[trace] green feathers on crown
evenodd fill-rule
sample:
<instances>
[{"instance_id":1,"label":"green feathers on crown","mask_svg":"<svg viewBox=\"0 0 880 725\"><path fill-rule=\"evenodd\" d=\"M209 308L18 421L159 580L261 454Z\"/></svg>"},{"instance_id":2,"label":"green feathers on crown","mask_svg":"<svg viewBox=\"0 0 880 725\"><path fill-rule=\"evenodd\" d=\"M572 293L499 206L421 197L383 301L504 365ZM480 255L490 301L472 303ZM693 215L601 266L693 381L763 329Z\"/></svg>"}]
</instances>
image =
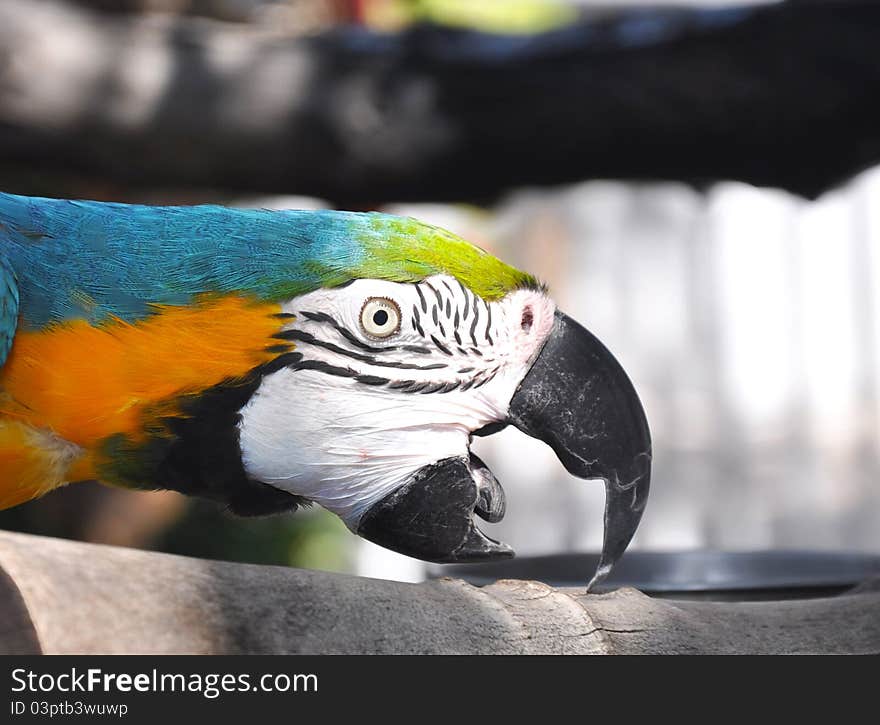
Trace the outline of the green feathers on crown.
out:
<instances>
[{"instance_id":1,"label":"green feathers on crown","mask_svg":"<svg viewBox=\"0 0 880 725\"><path fill-rule=\"evenodd\" d=\"M505 263L476 246L445 230L410 218L371 214L359 240L365 247L363 262L352 270L354 278L369 277L401 282L417 282L434 274L446 274L452 276L477 295L488 301L500 299L512 290L520 288L542 288L536 278Z\"/></svg>"}]
</instances>

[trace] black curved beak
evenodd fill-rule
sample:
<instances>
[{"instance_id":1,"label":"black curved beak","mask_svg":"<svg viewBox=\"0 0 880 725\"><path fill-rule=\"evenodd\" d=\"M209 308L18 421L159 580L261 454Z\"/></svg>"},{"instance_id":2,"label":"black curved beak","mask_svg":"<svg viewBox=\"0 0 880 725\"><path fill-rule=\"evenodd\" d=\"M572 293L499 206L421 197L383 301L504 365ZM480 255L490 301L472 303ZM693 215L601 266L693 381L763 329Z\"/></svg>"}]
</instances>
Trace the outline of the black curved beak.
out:
<instances>
[{"instance_id":1,"label":"black curved beak","mask_svg":"<svg viewBox=\"0 0 880 725\"><path fill-rule=\"evenodd\" d=\"M605 578L628 545L638 526L648 497L652 457L650 433L643 408L632 384L618 362L596 337L558 310L552 330L543 348L512 398L509 409L509 421L524 432L549 444L568 471L579 478L603 478L606 491L604 544L598 567L588 585L588 589Z\"/></svg>"},{"instance_id":2,"label":"black curved beak","mask_svg":"<svg viewBox=\"0 0 880 725\"><path fill-rule=\"evenodd\" d=\"M599 565L587 589L602 580L625 550L635 532L644 510L650 484L651 442L645 414L633 386L615 358L591 333L557 310L552 330L542 349L511 399L507 422L550 445L568 471L582 478L604 478L606 490L604 545ZM483 561L514 556L511 548L486 536L474 525L473 514L493 523L503 518L505 506L503 490L482 460L471 454L467 457L447 458L417 471L408 482L371 507L358 522L358 535L400 553L438 563Z\"/></svg>"}]
</instances>

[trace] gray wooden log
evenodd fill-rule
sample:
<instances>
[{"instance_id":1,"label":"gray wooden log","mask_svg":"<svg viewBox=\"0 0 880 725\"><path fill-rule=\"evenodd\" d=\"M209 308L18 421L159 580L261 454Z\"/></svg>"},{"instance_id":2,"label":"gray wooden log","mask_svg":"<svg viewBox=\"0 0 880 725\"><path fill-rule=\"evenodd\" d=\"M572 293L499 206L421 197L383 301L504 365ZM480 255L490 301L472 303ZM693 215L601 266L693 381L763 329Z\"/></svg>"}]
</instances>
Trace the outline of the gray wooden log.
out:
<instances>
[{"instance_id":1,"label":"gray wooden log","mask_svg":"<svg viewBox=\"0 0 880 725\"><path fill-rule=\"evenodd\" d=\"M586 595L580 590L559 590L534 581L500 581L481 589L453 579L410 584L280 567L223 563L0 531L0 653L228 653L424 653L561 654L708 653L880 653L880 585L874 581L839 597L796 601L735 603L657 600L630 588L601 595Z\"/></svg>"}]
</instances>

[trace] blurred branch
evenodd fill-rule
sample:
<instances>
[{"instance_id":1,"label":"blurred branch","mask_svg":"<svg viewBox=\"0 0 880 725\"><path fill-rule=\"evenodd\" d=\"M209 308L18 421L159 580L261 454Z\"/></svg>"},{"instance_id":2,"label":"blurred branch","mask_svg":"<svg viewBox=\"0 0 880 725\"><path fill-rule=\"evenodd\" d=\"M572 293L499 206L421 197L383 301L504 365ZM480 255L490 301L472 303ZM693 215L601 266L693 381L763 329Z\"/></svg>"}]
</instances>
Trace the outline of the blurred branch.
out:
<instances>
[{"instance_id":1,"label":"blurred branch","mask_svg":"<svg viewBox=\"0 0 880 725\"><path fill-rule=\"evenodd\" d=\"M302 21L303 30L313 27L315 19L326 21L348 14L351 0L68 0L73 4L108 13L136 14L141 13L161 13L207 17L230 22L250 22L267 13L276 16L282 12L286 19Z\"/></svg>"},{"instance_id":2,"label":"blurred branch","mask_svg":"<svg viewBox=\"0 0 880 725\"><path fill-rule=\"evenodd\" d=\"M537 581L505 580L477 589L457 579L442 579L415 585L298 569L216 562L0 532L0 652L15 654L331 654L689 654L880 653L880 590L876 580L867 580L859 589L831 598L757 602L708 602L652 599L629 587L602 595L589 595L575 589L555 589Z\"/></svg>"},{"instance_id":3,"label":"blurred branch","mask_svg":"<svg viewBox=\"0 0 880 725\"><path fill-rule=\"evenodd\" d=\"M311 38L292 39L275 32L190 18L100 15L60 2L5 0L0 7L0 185L15 191L28 183L51 185L50 172L108 179L135 187L169 186L318 195L346 205L394 199L485 199L515 185L550 184L595 177L679 179L696 183L723 178L773 185L811 196L880 159L880 45L876 40L880 6L870 3L788 3L750 10L644 12L528 37L502 37L424 27L389 37L351 28Z\"/></svg>"},{"instance_id":4,"label":"blurred branch","mask_svg":"<svg viewBox=\"0 0 880 725\"><path fill-rule=\"evenodd\" d=\"M103 12L116 13L167 13L201 15L225 20L240 21L247 20L248 14L256 5L265 4L271 0L70 0L70 3Z\"/></svg>"}]
</instances>

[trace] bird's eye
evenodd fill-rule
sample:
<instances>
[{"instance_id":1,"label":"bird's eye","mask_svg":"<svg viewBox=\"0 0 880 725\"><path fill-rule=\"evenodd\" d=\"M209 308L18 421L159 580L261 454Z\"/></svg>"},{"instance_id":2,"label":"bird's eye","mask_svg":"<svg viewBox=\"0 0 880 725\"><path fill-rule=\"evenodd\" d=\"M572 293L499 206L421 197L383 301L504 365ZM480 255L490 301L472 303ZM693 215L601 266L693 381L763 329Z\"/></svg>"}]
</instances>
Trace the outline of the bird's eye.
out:
<instances>
[{"instance_id":1,"label":"bird's eye","mask_svg":"<svg viewBox=\"0 0 880 725\"><path fill-rule=\"evenodd\" d=\"M381 339L389 337L399 331L401 320L400 309L394 301L387 298L375 297L367 300L363 305L360 316L360 323L363 330L368 336Z\"/></svg>"}]
</instances>

